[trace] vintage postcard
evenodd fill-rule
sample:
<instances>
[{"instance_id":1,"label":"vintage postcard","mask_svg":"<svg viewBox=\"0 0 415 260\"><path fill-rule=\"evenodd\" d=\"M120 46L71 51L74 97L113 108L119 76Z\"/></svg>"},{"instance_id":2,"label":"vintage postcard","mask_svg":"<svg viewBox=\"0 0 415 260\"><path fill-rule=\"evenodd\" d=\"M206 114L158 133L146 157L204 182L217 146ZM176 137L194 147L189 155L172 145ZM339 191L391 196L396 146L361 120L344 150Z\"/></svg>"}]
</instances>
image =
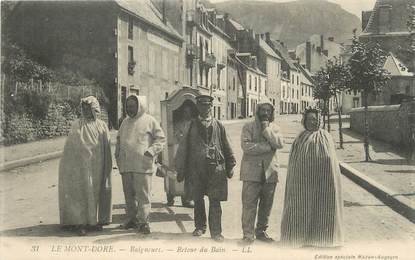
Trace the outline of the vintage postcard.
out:
<instances>
[{"instance_id":1,"label":"vintage postcard","mask_svg":"<svg viewBox=\"0 0 415 260\"><path fill-rule=\"evenodd\" d=\"M402 260L415 259L415 95L415 0L73 0L5 1L1 0L0 177L0 260L55 259L236 259Z\"/></svg>"}]
</instances>

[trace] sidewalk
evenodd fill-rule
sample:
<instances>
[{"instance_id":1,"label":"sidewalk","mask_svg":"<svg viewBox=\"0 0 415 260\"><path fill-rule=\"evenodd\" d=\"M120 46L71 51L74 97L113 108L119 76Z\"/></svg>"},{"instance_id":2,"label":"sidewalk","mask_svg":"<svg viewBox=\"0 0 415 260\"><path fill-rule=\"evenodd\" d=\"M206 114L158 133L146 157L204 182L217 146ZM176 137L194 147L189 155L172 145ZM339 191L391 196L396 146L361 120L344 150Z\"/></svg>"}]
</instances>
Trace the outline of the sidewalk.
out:
<instances>
[{"instance_id":1,"label":"sidewalk","mask_svg":"<svg viewBox=\"0 0 415 260\"><path fill-rule=\"evenodd\" d=\"M373 160L372 162L365 162L365 157L363 143L363 136L354 132L349 129L349 122L345 122L343 125L344 149L337 149L338 153L342 161L363 173L368 177L396 192L395 197L400 195L415 202L415 165L411 164L405 157L405 154L399 148L383 142L372 139L370 139L370 155ZM339 146L338 122L336 122L331 125L331 132L333 137Z\"/></svg>"},{"instance_id":2,"label":"sidewalk","mask_svg":"<svg viewBox=\"0 0 415 260\"><path fill-rule=\"evenodd\" d=\"M20 144L9 146L0 146L0 171L3 171L23 166L30 164L61 157L62 152L66 141L66 136L60 137L31 142L29 143ZM116 130L110 132L111 138L111 143L115 144L117 132Z\"/></svg>"}]
</instances>

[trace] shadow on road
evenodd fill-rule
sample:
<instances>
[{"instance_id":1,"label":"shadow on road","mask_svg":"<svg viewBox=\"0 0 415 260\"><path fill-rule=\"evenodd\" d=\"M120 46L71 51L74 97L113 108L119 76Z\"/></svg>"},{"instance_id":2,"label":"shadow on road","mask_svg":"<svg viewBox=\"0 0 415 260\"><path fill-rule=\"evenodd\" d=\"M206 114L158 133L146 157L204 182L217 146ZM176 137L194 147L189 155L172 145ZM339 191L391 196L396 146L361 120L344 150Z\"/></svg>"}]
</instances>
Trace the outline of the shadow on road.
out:
<instances>
[{"instance_id":1,"label":"shadow on road","mask_svg":"<svg viewBox=\"0 0 415 260\"><path fill-rule=\"evenodd\" d=\"M15 237L23 236L34 237L65 237L78 236L74 231L63 231L60 224L52 224L48 225L39 225L0 231L0 236ZM169 222L174 222L178 225L183 235L187 232L182 222L185 221L193 221L193 219L188 213L180 213L176 214L171 208L164 204L160 203L152 203L152 209L165 209L165 212L154 211L150 213L150 223ZM94 231L88 232L88 235L94 236L98 236L120 234L129 234L128 236L138 236L130 234L129 233L137 231L120 229L119 224L126 222L126 214L112 214L112 222L110 226L106 227L100 232ZM114 204L112 209L121 209L125 208L125 204ZM158 234L157 232L153 234ZM189 211L190 214L192 211Z\"/></svg>"},{"instance_id":2,"label":"shadow on road","mask_svg":"<svg viewBox=\"0 0 415 260\"><path fill-rule=\"evenodd\" d=\"M362 204L358 202L355 202L344 200L344 207L377 207L382 206L380 207L385 207L385 205L381 204Z\"/></svg>"},{"instance_id":3,"label":"shadow on road","mask_svg":"<svg viewBox=\"0 0 415 260\"><path fill-rule=\"evenodd\" d=\"M406 159L379 159L372 162L373 163L388 165L405 165L409 166L412 164ZM400 172L402 172L401 170Z\"/></svg>"},{"instance_id":4,"label":"shadow on road","mask_svg":"<svg viewBox=\"0 0 415 260\"><path fill-rule=\"evenodd\" d=\"M415 173L415 170L385 170L385 172L395 173L399 173L406 174Z\"/></svg>"}]
</instances>

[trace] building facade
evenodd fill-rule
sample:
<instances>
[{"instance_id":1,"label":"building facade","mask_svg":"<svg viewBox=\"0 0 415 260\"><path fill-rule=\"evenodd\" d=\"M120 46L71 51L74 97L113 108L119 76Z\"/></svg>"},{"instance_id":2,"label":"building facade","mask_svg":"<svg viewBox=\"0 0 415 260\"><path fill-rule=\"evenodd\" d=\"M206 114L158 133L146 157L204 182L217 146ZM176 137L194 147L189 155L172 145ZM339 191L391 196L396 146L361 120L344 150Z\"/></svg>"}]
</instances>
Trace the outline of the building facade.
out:
<instances>
[{"instance_id":1,"label":"building facade","mask_svg":"<svg viewBox=\"0 0 415 260\"><path fill-rule=\"evenodd\" d=\"M106 106L109 113L111 126L117 127L119 120L125 115L124 106L126 96L132 93L143 95L147 95L149 112L160 118L160 101L182 81L182 72L183 62L179 55L183 39L153 6L150 0L129 2L125 1L31 1L21 2L16 5L4 28L8 28L11 40L19 45L32 57L40 63L57 70L63 69L75 73L79 73L92 80L96 81L99 86L103 88L107 99ZM178 69L172 70L166 68L174 65ZM165 61L166 66L157 66Z\"/></svg>"}]
</instances>

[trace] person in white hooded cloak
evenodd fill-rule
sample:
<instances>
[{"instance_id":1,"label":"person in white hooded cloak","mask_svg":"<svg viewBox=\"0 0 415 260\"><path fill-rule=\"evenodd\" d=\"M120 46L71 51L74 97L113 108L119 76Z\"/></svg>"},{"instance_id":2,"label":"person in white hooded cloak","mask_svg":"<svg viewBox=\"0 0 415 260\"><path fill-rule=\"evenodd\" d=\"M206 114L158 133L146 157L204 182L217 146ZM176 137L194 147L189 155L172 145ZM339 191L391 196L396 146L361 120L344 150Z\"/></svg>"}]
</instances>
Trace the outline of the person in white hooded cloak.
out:
<instances>
[{"instance_id":1,"label":"person in white hooded cloak","mask_svg":"<svg viewBox=\"0 0 415 260\"><path fill-rule=\"evenodd\" d=\"M102 226L111 223L111 180L112 162L109 131L107 125L96 116L100 113L100 106L98 100L92 96L81 99L81 117L73 123L64 147L63 155L59 167L59 202L60 224L66 229L74 229L78 231L80 235L86 235L87 230L93 230L98 231L102 230Z\"/></svg>"}]
</instances>

